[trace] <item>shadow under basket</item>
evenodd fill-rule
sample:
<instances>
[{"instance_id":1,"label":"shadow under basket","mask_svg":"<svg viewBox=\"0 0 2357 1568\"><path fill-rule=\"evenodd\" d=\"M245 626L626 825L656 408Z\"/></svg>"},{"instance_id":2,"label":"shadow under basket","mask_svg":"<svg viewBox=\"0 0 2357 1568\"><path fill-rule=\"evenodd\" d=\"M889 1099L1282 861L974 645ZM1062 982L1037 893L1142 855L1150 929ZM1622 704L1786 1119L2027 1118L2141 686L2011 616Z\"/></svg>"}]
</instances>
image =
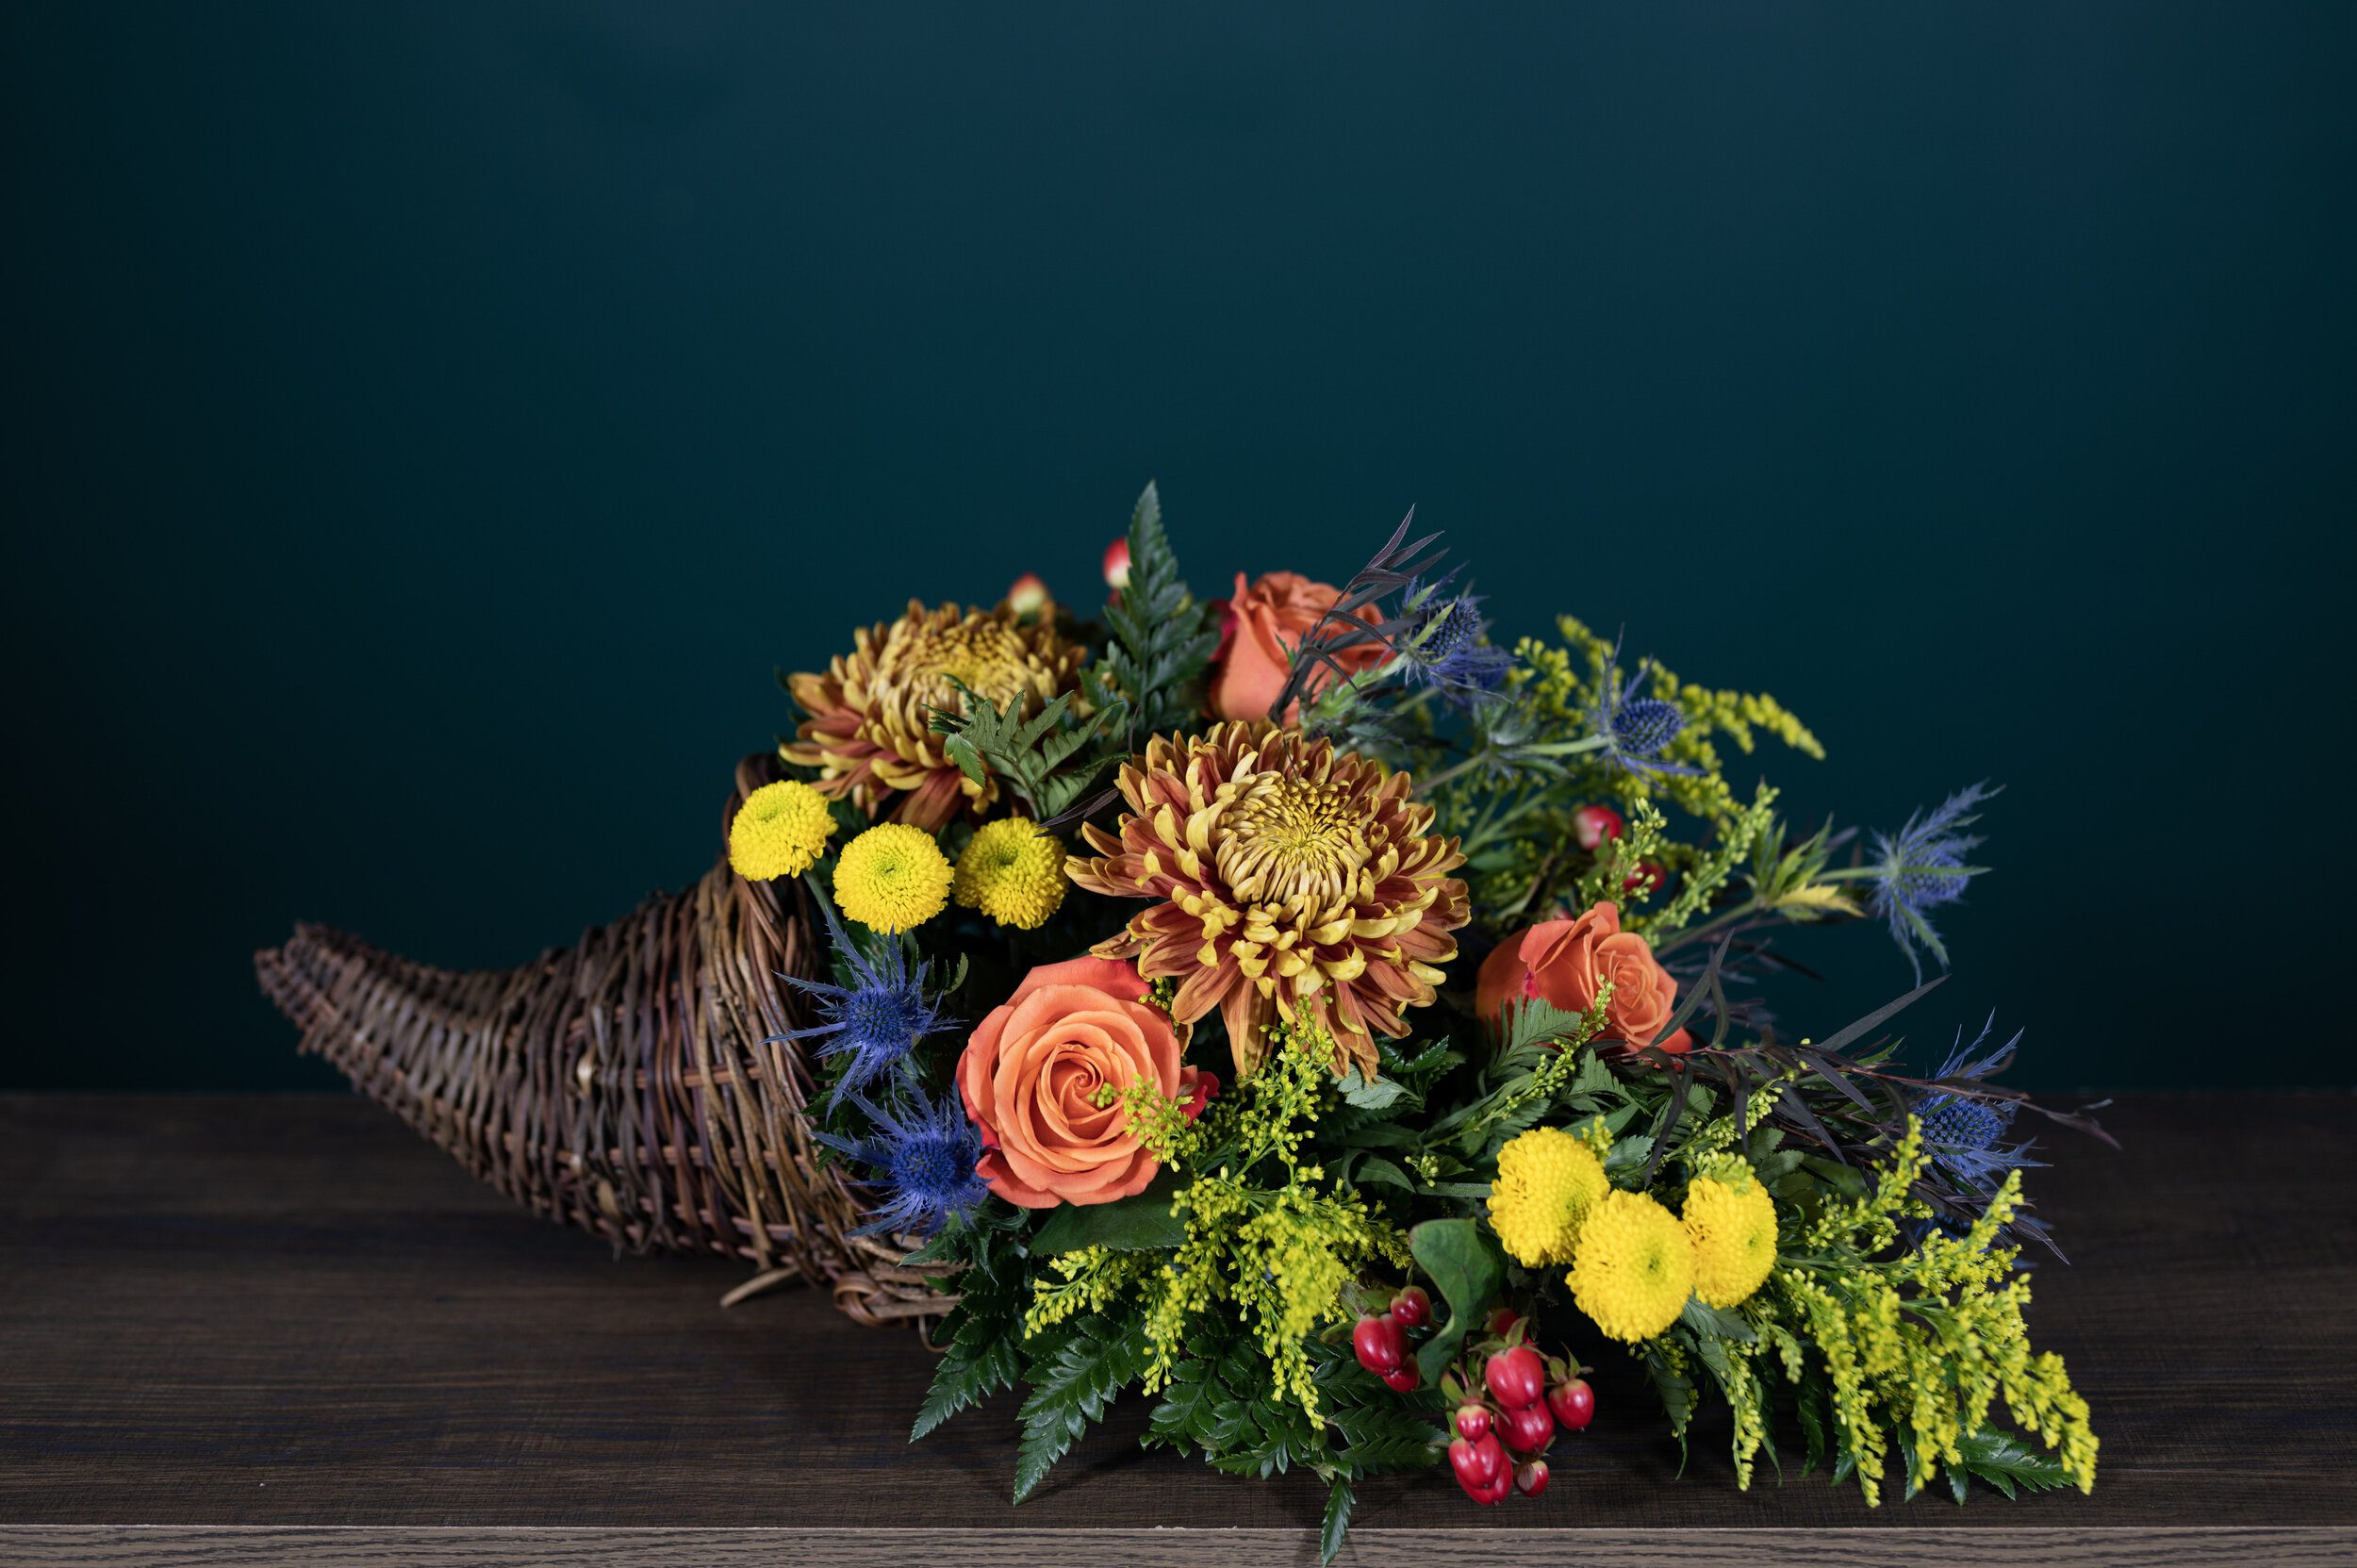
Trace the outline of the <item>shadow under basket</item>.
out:
<instances>
[{"instance_id":1,"label":"shadow under basket","mask_svg":"<svg viewBox=\"0 0 2357 1568\"><path fill-rule=\"evenodd\" d=\"M842 1311L868 1325L939 1317L955 1300L933 1284L941 1271L904 1264L908 1243L850 1233L865 1221L856 1188L816 1159L807 1110L815 1080L806 1045L774 1038L809 1021L807 1001L781 978L815 974L819 957L808 899L799 883L747 883L722 859L687 891L653 897L626 917L512 970L455 972L411 964L330 928L300 924L285 946L255 954L261 987L303 1032L300 1048L327 1058L361 1090L525 1208L606 1237L618 1250L712 1252L750 1259L760 1272L726 1300L795 1279L829 1286ZM722 832L748 793L780 775L775 757L754 754L739 764Z\"/></svg>"}]
</instances>

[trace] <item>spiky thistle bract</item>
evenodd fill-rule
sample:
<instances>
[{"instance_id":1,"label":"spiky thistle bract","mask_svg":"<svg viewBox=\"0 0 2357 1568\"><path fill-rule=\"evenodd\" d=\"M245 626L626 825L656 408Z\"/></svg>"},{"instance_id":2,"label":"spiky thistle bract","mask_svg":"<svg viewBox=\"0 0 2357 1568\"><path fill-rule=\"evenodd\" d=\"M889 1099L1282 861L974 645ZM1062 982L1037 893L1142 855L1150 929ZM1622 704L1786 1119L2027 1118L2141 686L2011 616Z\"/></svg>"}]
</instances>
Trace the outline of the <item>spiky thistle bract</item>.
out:
<instances>
[{"instance_id":1,"label":"spiky thistle bract","mask_svg":"<svg viewBox=\"0 0 2357 1568\"><path fill-rule=\"evenodd\" d=\"M989 1195L987 1185L975 1170L984 1149L980 1131L966 1116L953 1093L934 1101L912 1081L902 1081L886 1103L880 1105L854 1091L849 1098L873 1128L866 1137L854 1139L823 1132L813 1133L817 1141L872 1170L866 1180L882 1197L869 1210L870 1220L851 1233L933 1236L948 1221L975 1208Z\"/></svg>"},{"instance_id":2,"label":"spiky thistle bract","mask_svg":"<svg viewBox=\"0 0 2357 1568\"><path fill-rule=\"evenodd\" d=\"M829 902L818 900L839 968L851 983L839 984L786 975L787 983L813 998L819 1022L774 1036L775 1041L816 1040L819 1057L844 1059L830 1097L830 1105L846 1093L856 1094L901 1064L919 1040L949 1028L958 1021L945 1015L933 991L931 960L911 963L903 941L885 936L865 947L851 937Z\"/></svg>"}]
</instances>

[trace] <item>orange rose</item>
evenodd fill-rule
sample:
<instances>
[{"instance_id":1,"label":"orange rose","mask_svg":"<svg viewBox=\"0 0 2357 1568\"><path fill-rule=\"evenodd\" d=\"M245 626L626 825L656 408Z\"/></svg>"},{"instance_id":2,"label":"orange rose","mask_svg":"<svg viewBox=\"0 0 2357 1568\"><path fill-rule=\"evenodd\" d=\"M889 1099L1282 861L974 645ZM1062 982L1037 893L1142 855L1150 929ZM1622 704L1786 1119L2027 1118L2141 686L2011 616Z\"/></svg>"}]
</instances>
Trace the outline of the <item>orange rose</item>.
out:
<instances>
[{"instance_id":1,"label":"orange rose","mask_svg":"<svg viewBox=\"0 0 2357 1568\"><path fill-rule=\"evenodd\" d=\"M993 1010L974 1032L959 1064L958 1082L967 1114L981 1132L986 1150L976 1167L996 1195L1027 1208L1105 1203L1140 1193L1155 1177L1160 1163L1130 1135L1121 1106L1096 1104L1097 1090L1145 1081L1167 1098L1196 1097L1197 1073L1182 1065L1183 1037L1164 1013L1142 1001L1149 987L1129 964L1087 957L1032 968L1007 1003Z\"/></svg>"},{"instance_id":2,"label":"orange rose","mask_svg":"<svg viewBox=\"0 0 2357 1568\"><path fill-rule=\"evenodd\" d=\"M1218 604L1223 613L1222 647L1215 658L1210 689L1210 705L1218 718L1255 720L1272 717L1270 710L1286 684L1290 669L1289 653L1340 600L1340 589L1292 572L1267 572L1248 586L1239 571L1232 598ZM1381 644L1370 640L1337 652L1335 657L1351 675L1379 664L1386 655ZM1333 680L1333 670L1322 668L1310 678L1308 689L1312 695ZM1359 609L1358 619L1377 625L1381 617L1373 604ZM1290 709L1280 721L1291 722L1295 715Z\"/></svg>"},{"instance_id":3,"label":"orange rose","mask_svg":"<svg viewBox=\"0 0 2357 1568\"><path fill-rule=\"evenodd\" d=\"M1682 1028L1664 1040L1656 1040L1675 1007L1675 982L1662 967L1642 937L1621 930L1618 904L1606 900L1575 918L1545 921L1502 943L1483 964L1477 979L1476 1008L1481 1017L1496 1024L1511 999L1538 998L1565 1012L1583 1012L1593 1005L1601 979L1614 985L1606 1012L1607 1035L1637 1048L1656 1044L1666 1052L1682 1053L1691 1049L1691 1036Z\"/></svg>"}]
</instances>

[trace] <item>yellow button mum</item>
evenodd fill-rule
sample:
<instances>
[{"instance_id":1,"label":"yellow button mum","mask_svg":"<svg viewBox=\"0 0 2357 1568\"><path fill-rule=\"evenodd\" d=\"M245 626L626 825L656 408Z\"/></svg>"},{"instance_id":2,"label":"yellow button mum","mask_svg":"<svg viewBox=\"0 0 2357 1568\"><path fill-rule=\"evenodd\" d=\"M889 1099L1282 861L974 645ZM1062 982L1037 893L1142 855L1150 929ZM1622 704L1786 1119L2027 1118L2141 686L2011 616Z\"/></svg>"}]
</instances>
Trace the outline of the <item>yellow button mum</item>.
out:
<instances>
[{"instance_id":1,"label":"yellow button mum","mask_svg":"<svg viewBox=\"0 0 2357 1568\"><path fill-rule=\"evenodd\" d=\"M755 789L747 798L731 823L728 850L733 869L750 882L801 876L821 853L835 826L824 798L809 784L796 781L777 781Z\"/></svg>"},{"instance_id":2,"label":"yellow button mum","mask_svg":"<svg viewBox=\"0 0 2357 1568\"><path fill-rule=\"evenodd\" d=\"M953 893L960 906L981 911L999 926L1036 930L1058 909L1064 896L1066 883L1063 872L1066 851L1061 843L1026 817L1011 817L983 825L956 862Z\"/></svg>"},{"instance_id":3,"label":"yellow button mum","mask_svg":"<svg viewBox=\"0 0 2357 1568\"><path fill-rule=\"evenodd\" d=\"M881 933L896 933L913 929L939 914L946 906L953 873L949 863L931 834L908 824L887 823L866 829L843 850L834 875L834 896L844 915Z\"/></svg>"},{"instance_id":4,"label":"yellow button mum","mask_svg":"<svg viewBox=\"0 0 2357 1568\"><path fill-rule=\"evenodd\" d=\"M1632 1343L1656 1336L1677 1320L1691 1292L1694 1271L1693 1248L1679 1219L1650 1196L1614 1189L1592 1206L1582 1227L1569 1279L1576 1305L1607 1336Z\"/></svg>"},{"instance_id":5,"label":"yellow button mum","mask_svg":"<svg viewBox=\"0 0 2357 1568\"><path fill-rule=\"evenodd\" d=\"M1507 1252L1526 1267L1571 1263L1581 1226L1591 1206L1606 1192L1608 1184L1601 1163L1587 1144L1560 1129L1543 1128L1527 1131L1506 1144L1499 1153L1498 1176L1488 1197L1491 1222Z\"/></svg>"},{"instance_id":6,"label":"yellow button mum","mask_svg":"<svg viewBox=\"0 0 2357 1568\"><path fill-rule=\"evenodd\" d=\"M1777 1257L1777 1220L1773 1203L1763 1183L1742 1171L1728 1181L1703 1176L1690 1182L1683 1209L1683 1223L1694 1252L1693 1294L1712 1307L1732 1308L1751 1296L1766 1279Z\"/></svg>"}]
</instances>

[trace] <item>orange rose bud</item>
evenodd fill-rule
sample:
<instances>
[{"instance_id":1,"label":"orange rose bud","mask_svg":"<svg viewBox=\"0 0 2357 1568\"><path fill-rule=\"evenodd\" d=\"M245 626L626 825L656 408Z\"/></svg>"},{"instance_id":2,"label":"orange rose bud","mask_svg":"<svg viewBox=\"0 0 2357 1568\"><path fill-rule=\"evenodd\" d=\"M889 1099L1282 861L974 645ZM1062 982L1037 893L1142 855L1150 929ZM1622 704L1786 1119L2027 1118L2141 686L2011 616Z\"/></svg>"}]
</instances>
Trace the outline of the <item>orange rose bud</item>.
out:
<instances>
[{"instance_id":1,"label":"orange rose bud","mask_svg":"<svg viewBox=\"0 0 2357 1568\"><path fill-rule=\"evenodd\" d=\"M1018 615L1029 617L1036 614L1049 603L1050 596L1047 584L1035 573L1026 572L1012 585L1006 594L1006 603Z\"/></svg>"},{"instance_id":2,"label":"orange rose bud","mask_svg":"<svg viewBox=\"0 0 2357 1568\"><path fill-rule=\"evenodd\" d=\"M1197 1087L1197 1073L1182 1065L1184 1037L1165 1014L1144 1001L1149 988L1130 966L1092 956L1032 968L1007 1003L990 1012L972 1034L959 1063L958 1084L968 1116L982 1132L985 1150L976 1169L996 1195L1023 1207L1101 1204L1137 1194L1154 1179L1160 1164L1132 1135L1120 1104L1097 1105L1098 1090L1145 1082L1167 1098L1193 1098Z\"/></svg>"},{"instance_id":3,"label":"orange rose bud","mask_svg":"<svg viewBox=\"0 0 2357 1568\"><path fill-rule=\"evenodd\" d=\"M1691 1049L1691 1035L1682 1028L1665 1039L1656 1040L1675 1006L1675 982L1662 967L1642 937L1621 930L1618 904L1605 900L1576 918L1545 921L1504 941L1484 963L1477 978L1476 1009L1482 1018L1495 1026L1510 1001L1537 998L1564 1012L1582 1013L1594 1004L1601 980L1614 986L1606 1012L1606 1034L1633 1048L1655 1046L1673 1055Z\"/></svg>"},{"instance_id":4,"label":"orange rose bud","mask_svg":"<svg viewBox=\"0 0 2357 1568\"><path fill-rule=\"evenodd\" d=\"M1287 682L1291 665L1290 653L1339 601L1341 590L1294 572L1266 572L1250 584L1238 572L1232 598L1218 604L1223 614L1222 644L1215 658L1209 699L1214 716L1225 720L1252 720L1279 718L1270 711ZM1346 673L1355 674L1379 664L1386 655L1382 644L1370 640L1336 652L1335 657ZM1306 689L1313 696L1334 678L1332 669L1321 668L1310 680ZM1357 614L1370 624L1380 624L1379 611L1366 604ZM1297 714L1290 708L1278 722L1293 723Z\"/></svg>"}]
</instances>

